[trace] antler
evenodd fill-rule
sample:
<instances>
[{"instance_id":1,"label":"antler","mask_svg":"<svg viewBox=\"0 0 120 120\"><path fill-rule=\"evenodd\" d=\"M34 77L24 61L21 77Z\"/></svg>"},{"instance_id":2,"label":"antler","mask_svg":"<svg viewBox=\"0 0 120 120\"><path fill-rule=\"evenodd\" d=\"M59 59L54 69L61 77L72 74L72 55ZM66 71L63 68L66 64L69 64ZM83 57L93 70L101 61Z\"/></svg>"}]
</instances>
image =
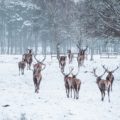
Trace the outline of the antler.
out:
<instances>
[{"instance_id":1,"label":"antler","mask_svg":"<svg viewBox=\"0 0 120 120\"><path fill-rule=\"evenodd\" d=\"M36 57L36 55L34 55L35 60L39 63L43 64L44 66L43 62L44 62L46 58L46 54L44 57L42 61L39 61Z\"/></svg>"},{"instance_id":2,"label":"antler","mask_svg":"<svg viewBox=\"0 0 120 120\"><path fill-rule=\"evenodd\" d=\"M98 68L94 68L93 71L93 73L95 77L100 77L101 79L106 72L106 69L103 74L99 76L96 74L96 69Z\"/></svg>"},{"instance_id":3,"label":"antler","mask_svg":"<svg viewBox=\"0 0 120 120\"><path fill-rule=\"evenodd\" d=\"M109 70L104 66L106 65L102 65L103 69L107 72L109 72Z\"/></svg>"},{"instance_id":4,"label":"antler","mask_svg":"<svg viewBox=\"0 0 120 120\"><path fill-rule=\"evenodd\" d=\"M69 76L70 75L74 68L72 68L68 74L65 74L63 71L62 69L61 72L64 76Z\"/></svg>"},{"instance_id":5,"label":"antler","mask_svg":"<svg viewBox=\"0 0 120 120\"><path fill-rule=\"evenodd\" d=\"M73 74L72 72L72 76L77 76L79 73L79 69L80 71L79 67L78 70L76 74Z\"/></svg>"},{"instance_id":6,"label":"antler","mask_svg":"<svg viewBox=\"0 0 120 120\"><path fill-rule=\"evenodd\" d=\"M112 73L116 71L119 67L118 65L117 68L111 71Z\"/></svg>"},{"instance_id":7,"label":"antler","mask_svg":"<svg viewBox=\"0 0 120 120\"><path fill-rule=\"evenodd\" d=\"M46 54L41 62L42 64L45 60L46 58Z\"/></svg>"},{"instance_id":8,"label":"antler","mask_svg":"<svg viewBox=\"0 0 120 120\"><path fill-rule=\"evenodd\" d=\"M83 50L86 51L88 47L89 46L85 46L87 47Z\"/></svg>"},{"instance_id":9,"label":"antler","mask_svg":"<svg viewBox=\"0 0 120 120\"><path fill-rule=\"evenodd\" d=\"M110 71L103 65L102 67L108 72L112 72L112 73L116 71L119 67L118 65L117 68L113 69L115 70Z\"/></svg>"},{"instance_id":10,"label":"antler","mask_svg":"<svg viewBox=\"0 0 120 120\"><path fill-rule=\"evenodd\" d=\"M73 66L70 71L67 75L68 76L71 74L74 69Z\"/></svg>"},{"instance_id":11,"label":"antler","mask_svg":"<svg viewBox=\"0 0 120 120\"><path fill-rule=\"evenodd\" d=\"M103 74L100 76L99 76L101 79L106 72L106 69Z\"/></svg>"},{"instance_id":12,"label":"antler","mask_svg":"<svg viewBox=\"0 0 120 120\"><path fill-rule=\"evenodd\" d=\"M34 55L35 60L39 63L40 62L36 57L36 55Z\"/></svg>"},{"instance_id":13,"label":"antler","mask_svg":"<svg viewBox=\"0 0 120 120\"><path fill-rule=\"evenodd\" d=\"M96 69L98 68L93 68L93 73L95 77L99 77L98 76L96 73Z\"/></svg>"},{"instance_id":14,"label":"antler","mask_svg":"<svg viewBox=\"0 0 120 120\"><path fill-rule=\"evenodd\" d=\"M78 43L76 45L78 48L80 52L81 49L81 44L79 40Z\"/></svg>"},{"instance_id":15,"label":"antler","mask_svg":"<svg viewBox=\"0 0 120 120\"><path fill-rule=\"evenodd\" d=\"M61 72L63 75L63 76L67 76L66 75L63 71L62 69Z\"/></svg>"}]
</instances>

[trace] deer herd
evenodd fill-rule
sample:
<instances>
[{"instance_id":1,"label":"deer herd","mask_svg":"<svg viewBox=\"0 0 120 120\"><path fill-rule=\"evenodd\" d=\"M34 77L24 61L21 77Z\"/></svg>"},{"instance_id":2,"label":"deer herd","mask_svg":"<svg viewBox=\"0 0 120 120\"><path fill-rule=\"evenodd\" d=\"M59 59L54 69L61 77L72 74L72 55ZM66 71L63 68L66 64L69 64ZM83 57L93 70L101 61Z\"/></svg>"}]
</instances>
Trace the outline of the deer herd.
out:
<instances>
[{"instance_id":1,"label":"deer herd","mask_svg":"<svg viewBox=\"0 0 120 120\"><path fill-rule=\"evenodd\" d=\"M72 67L69 71L69 73L65 73L65 68L67 59L68 57L69 64L72 63L74 56L74 54L69 50L67 51L68 55L68 56L65 55L59 56L58 61L60 70L64 78L64 83L66 92L66 96L69 98L70 96L72 99L72 92L74 95L74 99L79 99L79 93L81 85L81 80L77 77L78 73L79 75L80 67L85 64L84 63L87 47L85 49L81 49L78 45L79 51L77 56L78 70L76 74L73 74L74 67ZM39 93L40 84L42 79L42 74L41 72L46 68L46 64L44 64L45 58L46 60L46 54L44 57L41 61L37 59L36 55L35 55L32 53L32 49L28 49L28 52L22 55L22 59L19 63L18 61L19 75L22 74L22 75L24 74L24 70L27 65L27 70L32 70L33 72L33 81L35 89L35 93ZM104 71L102 75L97 75L96 71L97 69L98 68L93 68L93 70L89 73L92 73L96 78L96 82L100 91L101 95L101 101L104 101L105 95L106 90L108 95L108 100L110 103L110 92L112 91L112 87L114 79L114 77L113 73L119 68L118 66L113 70L107 70L109 69L104 66L106 65L102 65L102 67ZM33 56L36 61L36 64L33 65L33 69L31 69L31 65L33 60ZM102 79L102 77L107 73L108 75L107 74L106 79Z\"/></svg>"}]
</instances>

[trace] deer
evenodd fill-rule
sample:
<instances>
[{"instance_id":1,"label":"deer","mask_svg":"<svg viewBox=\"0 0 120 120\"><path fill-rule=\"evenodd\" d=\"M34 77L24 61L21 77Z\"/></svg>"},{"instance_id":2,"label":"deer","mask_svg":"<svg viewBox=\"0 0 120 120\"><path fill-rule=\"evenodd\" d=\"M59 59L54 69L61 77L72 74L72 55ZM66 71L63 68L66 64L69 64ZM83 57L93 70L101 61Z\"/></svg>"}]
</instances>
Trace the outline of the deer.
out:
<instances>
[{"instance_id":1,"label":"deer","mask_svg":"<svg viewBox=\"0 0 120 120\"><path fill-rule=\"evenodd\" d=\"M62 75L63 73L64 79L64 83L66 91L66 94L69 99L70 89L71 89L68 81L70 79L71 79L73 78L69 76L73 70L73 67L68 74L65 74L63 70L61 70Z\"/></svg>"},{"instance_id":2,"label":"deer","mask_svg":"<svg viewBox=\"0 0 120 120\"><path fill-rule=\"evenodd\" d=\"M41 70L42 72L46 67L47 66L43 63L46 58L46 55L42 61L39 61L36 57L35 55L34 57L37 62L38 63L34 64L33 69L33 80L35 88L35 93L39 93L39 88L42 78Z\"/></svg>"},{"instance_id":3,"label":"deer","mask_svg":"<svg viewBox=\"0 0 120 120\"><path fill-rule=\"evenodd\" d=\"M71 63L73 59L73 55L71 51L72 50L68 50L68 54L69 64Z\"/></svg>"},{"instance_id":4,"label":"deer","mask_svg":"<svg viewBox=\"0 0 120 120\"><path fill-rule=\"evenodd\" d=\"M72 79L73 77L72 81L74 82L72 82L74 87L74 99L79 99L79 92L81 85L81 80L77 78L76 78L79 72L79 69L78 72L75 74L72 73Z\"/></svg>"},{"instance_id":5,"label":"deer","mask_svg":"<svg viewBox=\"0 0 120 120\"><path fill-rule=\"evenodd\" d=\"M102 79L103 75L106 73L106 69L103 74L99 76L96 74L96 68L94 68L92 73L93 73L96 78L96 82L101 93L101 101L104 101L105 95L105 91L107 91L108 95L108 100L110 103L110 90L111 82L108 80L106 80Z\"/></svg>"},{"instance_id":6,"label":"deer","mask_svg":"<svg viewBox=\"0 0 120 120\"><path fill-rule=\"evenodd\" d=\"M64 71L64 70L66 63L66 56L60 56L59 59L59 66L62 71Z\"/></svg>"},{"instance_id":7,"label":"deer","mask_svg":"<svg viewBox=\"0 0 120 120\"><path fill-rule=\"evenodd\" d=\"M79 93L81 82L80 80L75 77L79 74L78 73L73 75L72 71L73 71L74 68L72 68L70 72L67 74L66 74L62 71L63 76L64 74L64 79L66 91L67 96L69 99L69 95L71 92L71 99L72 97L72 89L74 92L74 99L78 99L79 97ZM69 76L72 72L72 76L73 77Z\"/></svg>"},{"instance_id":8,"label":"deer","mask_svg":"<svg viewBox=\"0 0 120 120\"><path fill-rule=\"evenodd\" d=\"M112 87L114 79L114 77L113 73L119 68L118 66L113 70L111 70L111 71L106 68L104 64L103 66L102 66L104 70L107 70L105 71L109 74L106 76L106 80L109 80L111 83L111 90L112 92Z\"/></svg>"},{"instance_id":9,"label":"deer","mask_svg":"<svg viewBox=\"0 0 120 120\"><path fill-rule=\"evenodd\" d=\"M20 72L23 76L24 74L24 70L26 66L26 65L25 61L21 60L23 61L18 62L19 74L20 76Z\"/></svg>"},{"instance_id":10,"label":"deer","mask_svg":"<svg viewBox=\"0 0 120 120\"><path fill-rule=\"evenodd\" d=\"M79 45L77 45L77 46L79 50L79 52L77 58L78 64L78 68L82 65L84 64L85 57L85 53L87 50L88 46L87 45L85 49L81 49Z\"/></svg>"},{"instance_id":11,"label":"deer","mask_svg":"<svg viewBox=\"0 0 120 120\"><path fill-rule=\"evenodd\" d=\"M28 49L28 53L23 54L22 59L23 60L27 63L27 71L29 69L30 70L33 59L32 61L32 49Z\"/></svg>"}]
</instances>

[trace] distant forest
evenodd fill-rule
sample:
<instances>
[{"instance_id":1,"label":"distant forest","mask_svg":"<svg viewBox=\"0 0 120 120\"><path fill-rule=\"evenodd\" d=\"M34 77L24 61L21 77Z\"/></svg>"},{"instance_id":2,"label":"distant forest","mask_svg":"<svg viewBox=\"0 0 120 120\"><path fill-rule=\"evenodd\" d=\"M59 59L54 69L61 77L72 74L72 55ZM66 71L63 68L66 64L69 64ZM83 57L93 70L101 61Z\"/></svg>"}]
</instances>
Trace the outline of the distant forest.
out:
<instances>
[{"instance_id":1,"label":"distant forest","mask_svg":"<svg viewBox=\"0 0 120 120\"><path fill-rule=\"evenodd\" d=\"M76 45L79 41L82 47L88 46L90 51L95 51L96 53L105 52L119 52L120 50L120 0L84 0L77 2L72 1L74 0L0 0L0 54L21 54L25 52L27 48L32 48L35 53L41 54L48 53L48 54L52 53L56 53L56 47L59 42L60 46L60 50L62 53L66 53L68 49L72 49L74 52L78 50L77 49Z\"/></svg>"}]
</instances>

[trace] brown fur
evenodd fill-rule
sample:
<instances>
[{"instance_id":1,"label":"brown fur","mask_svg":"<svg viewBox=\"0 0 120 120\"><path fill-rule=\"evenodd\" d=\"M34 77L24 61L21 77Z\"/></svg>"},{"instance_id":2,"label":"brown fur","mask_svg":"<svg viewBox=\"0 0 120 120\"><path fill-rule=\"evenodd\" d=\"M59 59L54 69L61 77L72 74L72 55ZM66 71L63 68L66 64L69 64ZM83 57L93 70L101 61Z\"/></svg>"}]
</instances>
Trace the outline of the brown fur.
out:
<instances>
[{"instance_id":1,"label":"brown fur","mask_svg":"<svg viewBox=\"0 0 120 120\"><path fill-rule=\"evenodd\" d=\"M69 99L70 87L69 82L69 78L70 79L72 78L69 76L73 69L71 69L71 71L67 74L66 75L62 69L61 72L63 74L64 78L64 83L66 91L66 94Z\"/></svg>"},{"instance_id":2,"label":"brown fur","mask_svg":"<svg viewBox=\"0 0 120 120\"><path fill-rule=\"evenodd\" d=\"M41 71L45 69L46 65L42 63L44 62L43 61L46 59L46 55L42 61L37 60L36 56L34 56L34 57L37 62L33 67L34 68L33 73L33 80L35 88L35 93L39 93L39 88L42 78L42 76ZM41 67L45 66L44 67L44 68Z\"/></svg>"},{"instance_id":3,"label":"brown fur","mask_svg":"<svg viewBox=\"0 0 120 120\"><path fill-rule=\"evenodd\" d=\"M112 87L114 79L114 77L112 73L113 72L109 72L107 76L106 75L106 80L110 81L111 85L111 90L112 92Z\"/></svg>"},{"instance_id":4,"label":"brown fur","mask_svg":"<svg viewBox=\"0 0 120 120\"><path fill-rule=\"evenodd\" d=\"M68 55L69 63L71 63L73 59L73 53L72 55L71 50L68 50Z\"/></svg>"},{"instance_id":5,"label":"brown fur","mask_svg":"<svg viewBox=\"0 0 120 120\"><path fill-rule=\"evenodd\" d=\"M105 80L101 79L102 77L106 72L106 70L101 76L97 76L96 74L96 70L95 68L93 72L96 78L96 82L101 93L101 100L104 101L105 95L105 91L107 91L108 95L108 100L110 103L110 90L111 82L109 80Z\"/></svg>"},{"instance_id":6,"label":"brown fur","mask_svg":"<svg viewBox=\"0 0 120 120\"><path fill-rule=\"evenodd\" d=\"M34 65L33 78L33 80L35 88L35 92L38 93L39 92L39 88L42 78L41 70L42 66L42 65L38 63Z\"/></svg>"},{"instance_id":7,"label":"brown fur","mask_svg":"<svg viewBox=\"0 0 120 120\"><path fill-rule=\"evenodd\" d=\"M109 96L110 88L111 84L110 81L106 80L101 80L103 79L99 80L98 79L97 84L100 90L102 98L100 99L103 101L104 101L105 93L106 90L108 94L108 99L110 103L110 94Z\"/></svg>"},{"instance_id":8,"label":"brown fur","mask_svg":"<svg viewBox=\"0 0 120 120\"><path fill-rule=\"evenodd\" d=\"M84 64L85 57L85 53L87 49L87 46L86 49L80 49L77 57L78 64L78 68L79 67Z\"/></svg>"},{"instance_id":9,"label":"brown fur","mask_svg":"<svg viewBox=\"0 0 120 120\"><path fill-rule=\"evenodd\" d=\"M18 61L19 72L19 76L21 72L22 76L24 74L24 70L26 65L25 61L20 61L19 63Z\"/></svg>"},{"instance_id":10,"label":"brown fur","mask_svg":"<svg viewBox=\"0 0 120 120\"><path fill-rule=\"evenodd\" d=\"M114 79L114 75L112 74L120 67L118 67L115 69L111 71L110 71L106 68L105 67L103 64L103 68L107 71L108 75L106 76L106 80L110 81L111 85L111 90L112 92L112 87Z\"/></svg>"},{"instance_id":11,"label":"brown fur","mask_svg":"<svg viewBox=\"0 0 120 120\"><path fill-rule=\"evenodd\" d=\"M32 54L28 53L29 54L24 54L22 59L27 63L27 69L29 69L29 71L32 63Z\"/></svg>"},{"instance_id":12,"label":"brown fur","mask_svg":"<svg viewBox=\"0 0 120 120\"><path fill-rule=\"evenodd\" d=\"M33 59L32 58L32 49L28 49L28 53L23 54L22 59L23 60L27 63L27 69L29 69L30 70Z\"/></svg>"},{"instance_id":13,"label":"brown fur","mask_svg":"<svg viewBox=\"0 0 120 120\"><path fill-rule=\"evenodd\" d=\"M63 72L66 64L66 56L60 56L59 61L59 67L60 67Z\"/></svg>"},{"instance_id":14,"label":"brown fur","mask_svg":"<svg viewBox=\"0 0 120 120\"><path fill-rule=\"evenodd\" d=\"M74 92L74 98L77 99L79 98L79 92L81 84L81 80L77 78L76 77L77 74L75 75L72 74L72 81Z\"/></svg>"},{"instance_id":15,"label":"brown fur","mask_svg":"<svg viewBox=\"0 0 120 120\"><path fill-rule=\"evenodd\" d=\"M73 67L70 72L68 73L70 74L66 74L62 71L63 76L64 74L64 80L65 86L67 97L69 97L71 93L71 99L72 97L72 90L74 93L74 99L78 99L79 97L79 92L81 84L81 81L80 80L76 78L76 76L78 73L77 74L72 76L73 77L68 76L72 73L73 69ZM79 71L78 70L78 72L79 72Z\"/></svg>"}]
</instances>

